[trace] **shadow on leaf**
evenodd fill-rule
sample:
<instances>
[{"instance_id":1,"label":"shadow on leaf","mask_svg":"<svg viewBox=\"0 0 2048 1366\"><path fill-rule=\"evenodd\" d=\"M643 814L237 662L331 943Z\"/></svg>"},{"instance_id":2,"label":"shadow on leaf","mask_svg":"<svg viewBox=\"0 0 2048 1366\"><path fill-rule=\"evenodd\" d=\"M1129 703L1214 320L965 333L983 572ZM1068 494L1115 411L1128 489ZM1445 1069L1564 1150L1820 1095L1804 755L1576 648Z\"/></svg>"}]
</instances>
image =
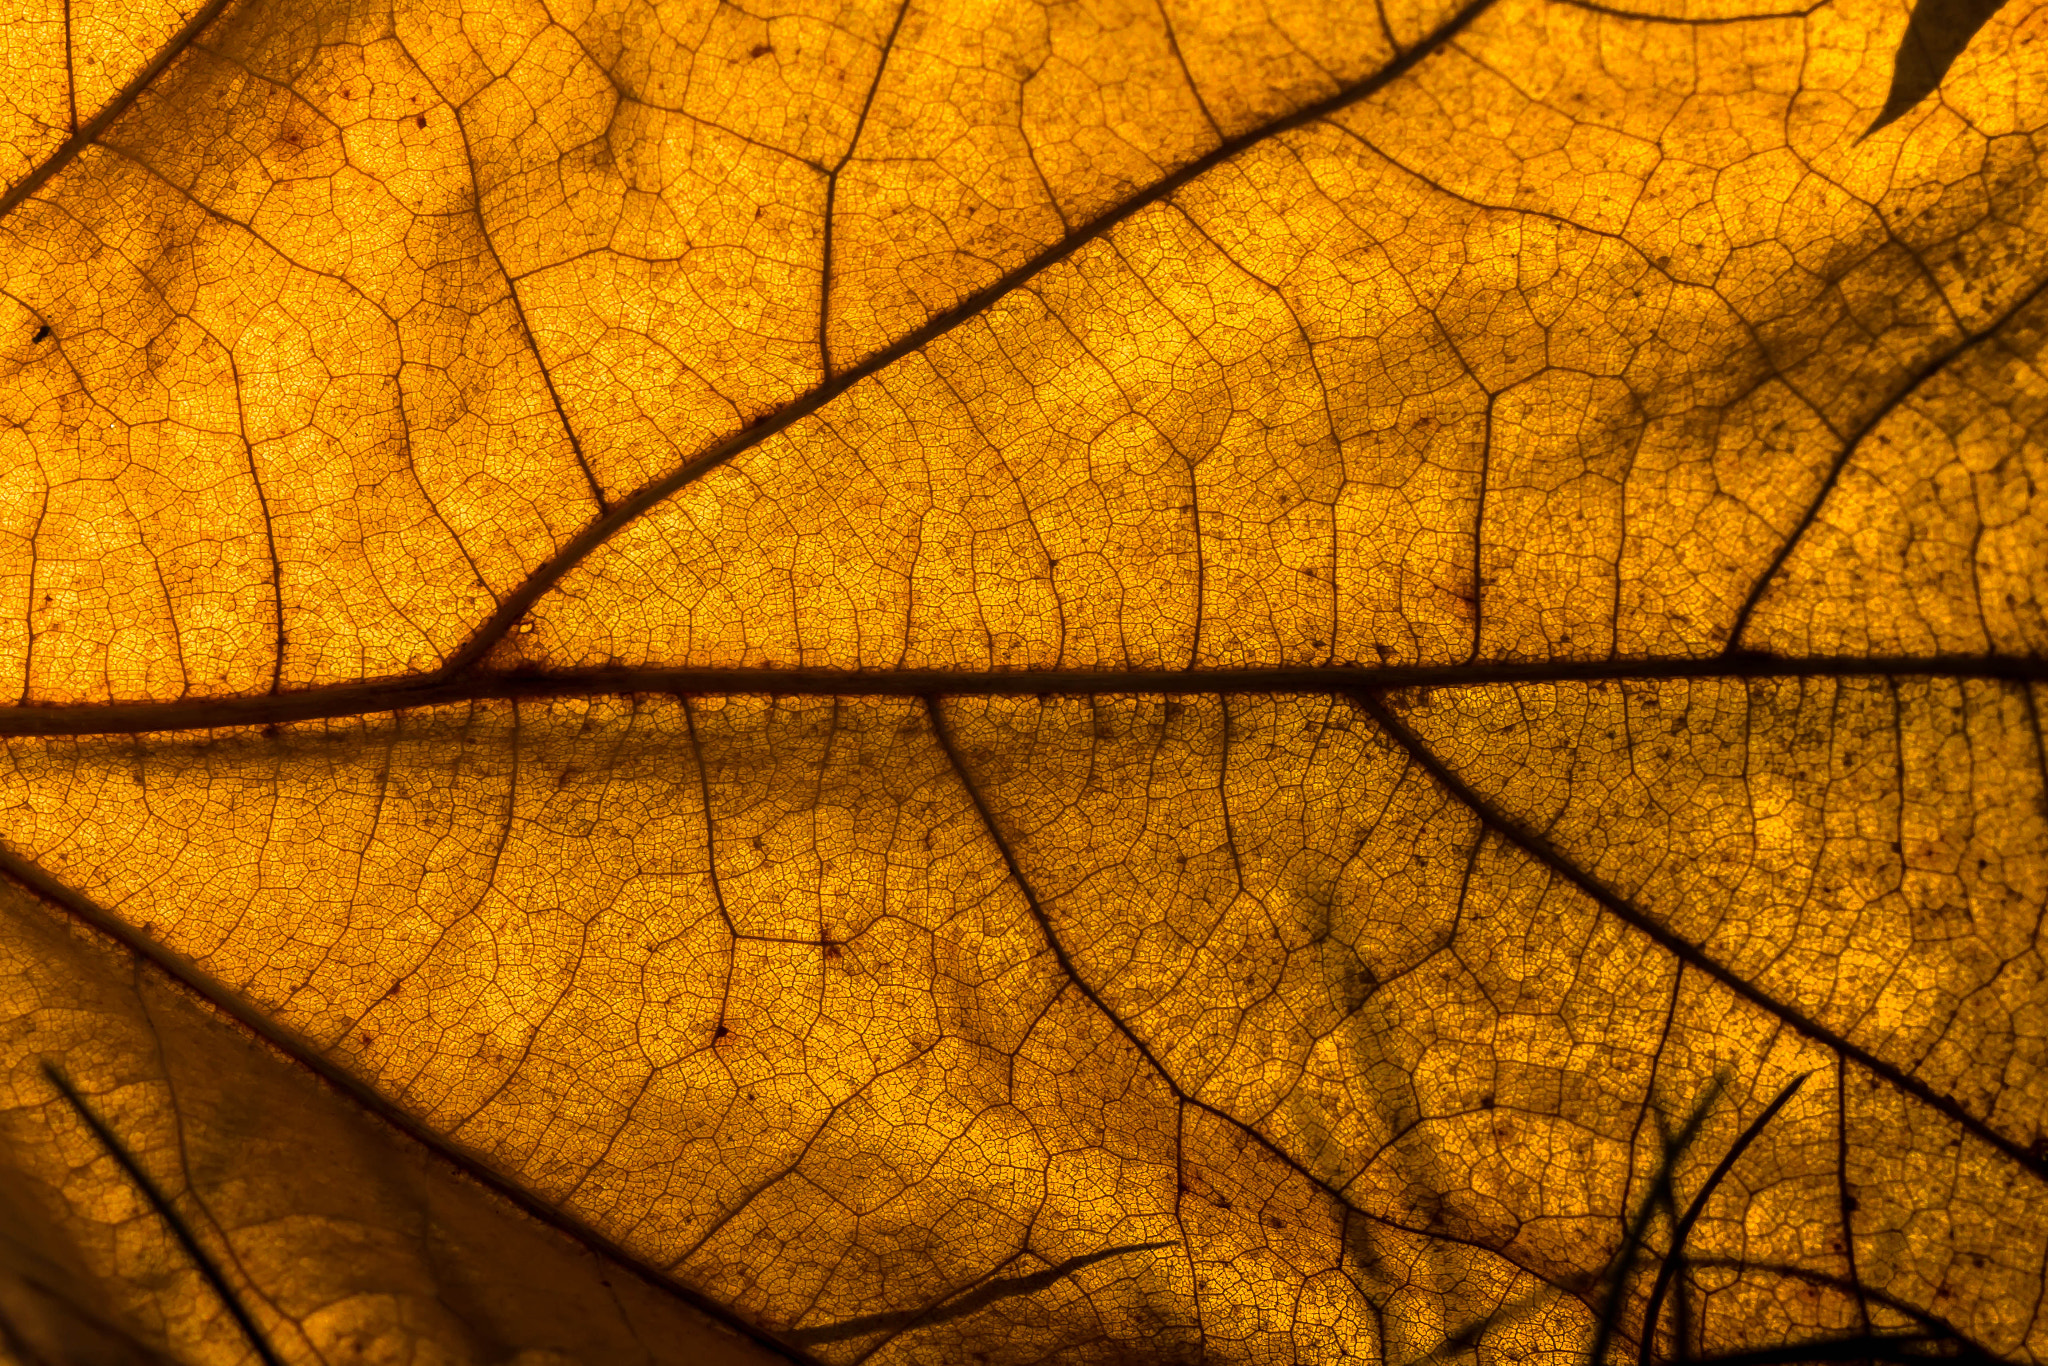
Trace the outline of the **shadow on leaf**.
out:
<instances>
[{"instance_id":1,"label":"shadow on leaf","mask_svg":"<svg viewBox=\"0 0 2048 1366\"><path fill-rule=\"evenodd\" d=\"M878 1313L786 1333L787 1340L806 1347L886 1332L895 1333L965 1317L996 1301L1039 1292L1089 1265L1112 1258L1174 1246L1170 1241L1112 1247L1068 1259L1031 1274L988 1279L973 1288L925 1308Z\"/></svg>"},{"instance_id":2,"label":"shadow on leaf","mask_svg":"<svg viewBox=\"0 0 2048 1366\"><path fill-rule=\"evenodd\" d=\"M170 1231L237 1324L259 1361L266 1366L282 1366L274 1350L219 1268L165 1194L61 1070L47 1061L41 1066L45 1076L97 1140L114 1159Z\"/></svg>"},{"instance_id":3,"label":"shadow on leaf","mask_svg":"<svg viewBox=\"0 0 2048 1366\"><path fill-rule=\"evenodd\" d=\"M1584 1366L1609 1366L1614 1339L1622 1334L1627 1288L1660 1212L1672 1229L1670 1245L1662 1255L1636 1333L1636 1366L1681 1362L1691 1366L1792 1366L1796 1363L1966 1363L1970 1366L2001 1366L2003 1359L1964 1337L1949 1324L1864 1286L1795 1267L1770 1268L1719 1258L1689 1259L1686 1244L1713 1196L1744 1155L1796 1095L1812 1074L1803 1074L1786 1085L1730 1145L1682 1213L1678 1211L1675 1182L1676 1167L1693 1146L1727 1081L1717 1077L1676 1133L1664 1134L1662 1159L1614 1257L1593 1284L1599 1299L1599 1321ZM1692 1320L1686 1292L1689 1269L1708 1266L1745 1272L1765 1271L1853 1292L1897 1310L1919 1324L1919 1331L1875 1331L1694 1356ZM1404 1366L1430 1366L1474 1350L1485 1335L1538 1312L1558 1291L1549 1288L1467 1323L1434 1350ZM1667 1299L1673 1309L1670 1352L1658 1351Z\"/></svg>"}]
</instances>

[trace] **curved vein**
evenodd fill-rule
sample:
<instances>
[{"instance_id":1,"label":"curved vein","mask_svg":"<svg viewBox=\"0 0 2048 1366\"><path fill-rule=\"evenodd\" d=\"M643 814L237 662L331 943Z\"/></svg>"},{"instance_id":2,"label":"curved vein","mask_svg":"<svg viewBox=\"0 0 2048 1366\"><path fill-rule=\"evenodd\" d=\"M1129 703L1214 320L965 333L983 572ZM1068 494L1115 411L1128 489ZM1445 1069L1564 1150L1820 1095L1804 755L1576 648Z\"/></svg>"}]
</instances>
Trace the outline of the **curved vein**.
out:
<instances>
[{"instance_id":1,"label":"curved vein","mask_svg":"<svg viewBox=\"0 0 2048 1366\"><path fill-rule=\"evenodd\" d=\"M1419 766L1488 828L1681 961L1696 968L1782 1023L1924 1104L2007 1157L2032 1176L2048 1185L2048 1163L1928 1084L1831 1029L1789 1003L1780 1001L1666 926L1582 868L1477 791L1421 740L1373 691L1354 694L1354 703Z\"/></svg>"},{"instance_id":2,"label":"curved vein","mask_svg":"<svg viewBox=\"0 0 2048 1366\"><path fill-rule=\"evenodd\" d=\"M1338 1187L1318 1175L1254 1123L1245 1120L1185 1089L1140 1035L1106 1000L1081 972L1049 916L980 787L959 752L937 699L928 699L927 713L937 744L1004 865L1006 876L1021 896L1063 978L1131 1048L1172 1097L1179 1115L1194 1109L1229 1126L1289 1172L1340 1208L1376 1224L1483 1251L1567 1294L1573 1292L1492 1245L1455 1235L1435 1225L1417 1228L1363 1208Z\"/></svg>"},{"instance_id":3,"label":"curved vein","mask_svg":"<svg viewBox=\"0 0 2048 1366\"><path fill-rule=\"evenodd\" d=\"M1783 567L1803 540L1855 455L1876 430L1929 383L1948 370L1951 365L1981 345L1992 340L2048 290L2048 277L2044 277L1986 327L1963 338L1926 360L1848 436L1806 508L1741 603L1728 636L1727 653L1742 652L1742 640L1753 615Z\"/></svg>"}]
</instances>

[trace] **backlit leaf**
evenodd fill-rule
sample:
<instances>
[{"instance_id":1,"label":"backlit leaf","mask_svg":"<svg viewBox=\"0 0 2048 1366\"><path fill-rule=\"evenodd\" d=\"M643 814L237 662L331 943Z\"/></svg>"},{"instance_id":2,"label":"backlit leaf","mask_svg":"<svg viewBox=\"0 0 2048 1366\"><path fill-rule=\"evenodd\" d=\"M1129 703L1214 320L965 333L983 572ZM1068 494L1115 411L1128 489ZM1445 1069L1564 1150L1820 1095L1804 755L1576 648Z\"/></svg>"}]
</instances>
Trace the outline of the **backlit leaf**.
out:
<instances>
[{"instance_id":1,"label":"backlit leaf","mask_svg":"<svg viewBox=\"0 0 2048 1366\"><path fill-rule=\"evenodd\" d=\"M2048 7L2014 0L1920 63L1931 16L1880 0L1771 11L1735 0L1061 4L241 3L13 15L0 237L0 865L25 891L0 906L0 1345L24 1361L1478 1362L2048 1355L2048 749L2047 490Z\"/></svg>"}]
</instances>

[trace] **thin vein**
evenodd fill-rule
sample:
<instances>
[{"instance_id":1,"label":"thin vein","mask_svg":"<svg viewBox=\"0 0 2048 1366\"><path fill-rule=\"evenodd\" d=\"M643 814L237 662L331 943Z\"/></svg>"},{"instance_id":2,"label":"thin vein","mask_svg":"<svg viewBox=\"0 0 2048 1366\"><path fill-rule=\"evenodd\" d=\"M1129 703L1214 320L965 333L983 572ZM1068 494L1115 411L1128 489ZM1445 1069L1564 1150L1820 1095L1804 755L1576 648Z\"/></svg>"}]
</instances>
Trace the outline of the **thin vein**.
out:
<instances>
[{"instance_id":1,"label":"thin vein","mask_svg":"<svg viewBox=\"0 0 2048 1366\"><path fill-rule=\"evenodd\" d=\"M827 174L822 239L819 296L818 345L821 376L828 382L834 373L830 341L830 309L835 259L835 225L836 199L840 176L854 157L910 6L908 0L902 0L889 31L882 44L879 59L845 152Z\"/></svg>"},{"instance_id":2,"label":"thin vein","mask_svg":"<svg viewBox=\"0 0 2048 1366\"><path fill-rule=\"evenodd\" d=\"M980 787L968 769L946 724L937 698L929 698L926 708L936 741L1002 861L1012 885L1018 890L1067 984L1072 986L1135 1051L1173 1098L1181 1117L1189 1110L1198 1110L1234 1130L1287 1170L1343 1210L1369 1222L1494 1255L1565 1292L1565 1288L1498 1248L1438 1226L1420 1227L1363 1208L1344 1191L1318 1175L1255 1125L1186 1091L1132 1027L1099 994L1073 961Z\"/></svg>"},{"instance_id":3,"label":"thin vein","mask_svg":"<svg viewBox=\"0 0 2048 1366\"><path fill-rule=\"evenodd\" d=\"M72 6L72 0L63 0L63 20L66 74L66 89L68 114L67 127L74 135L78 130L76 58Z\"/></svg>"},{"instance_id":4,"label":"thin vein","mask_svg":"<svg viewBox=\"0 0 2048 1366\"><path fill-rule=\"evenodd\" d=\"M1176 29L1163 1L1158 0L1157 6L1169 51L1179 68L1183 81L1212 132L1220 141L1223 136L1221 125L1214 116L1189 67L1178 41ZM1390 42L1390 46L1398 50L1398 45Z\"/></svg>"},{"instance_id":5,"label":"thin vein","mask_svg":"<svg viewBox=\"0 0 2048 1366\"><path fill-rule=\"evenodd\" d=\"M987 1279L925 1308L874 1313L835 1323L793 1331L790 1336L805 1344L837 1342L888 1330L906 1331L966 1317L996 1301L1038 1292L1097 1262L1130 1254L1178 1246L1170 1241L1110 1247L1070 1258L1042 1270L1022 1275Z\"/></svg>"},{"instance_id":6,"label":"thin vein","mask_svg":"<svg viewBox=\"0 0 2048 1366\"><path fill-rule=\"evenodd\" d=\"M1794 1098L1812 1074L1804 1073L1791 1080L1738 1137L1717 1163L1683 1214L1674 1222L1670 1251L1661 1263L1650 1293L1638 1337L1639 1345L1638 1366L1653 1366L1663 1299L1681 1275L1684 1264L1683 1250L1691 1232L1705 1212L1714 1193L1780 1111ZM1677 1345L1682 1358L1686 1349L1682 1334Z\"/></svg>"},{"instance_id":7,"label":"thin vein","mask_svg":"<svg viewBox=\"0 0 2048 1366\"><path fill-rule=\"evenodd\" d=\"M1804 8L1725 16L1697 17L1661 15L1615 7L1589 0L1554 0L1559 4L1615 18L1637 22L1696 27L1709 27L1748 23L1804 19L1826 7L1832 0L1818 0Z\"/></svg>"},{"instance_id":8,"label":"thin vein","mask_svg":"<svg viewBox=\"0 0 2048 1366\"><path fill-rule=\"evenodd\" d=\"M1836 1150L1837 1204L1842 1232L1842 1253L1848 1274L1846 1279L1855 1288L1861 1331L1867 1335L1873 1330L1869 1309L1870 1297L1861 1279L1855 1243L1854 1199L1849 1176L1849 1135L1847 1083L1848 1066L1846 1060L1838 1058L1835 1070Z\"/></svg>"},{"instance_id":9,"label":"thin vein","mask_svg":"<svg viewBox=\"0 0 2048 1366\"><path fill-rule=\"evenodd\" d=\"M927 711L936 741L1004 865L1009 881L1018 891L1063 977L1135 1051L1172 1096L1179 1108L1201 1110L1242 1133L1270 1155L1341 1206L1357 1209L1348 1199L1258 1129L1187 1092L1141 1036L1106 1001L1073 960L980 787L965 764L936 699L928 699ZM1361 1217L1376 1218L1361 1209Z\"/></svg>"},{"instance_id":10,"label":"thin vein","mask_svg":"<svg viewBox=\"0 0 2048 1366\"><path fill-rule=\"evenodd\" d=\"M249 430L244 399L245 387L231 348L222 347L226 354L235 402L237 433L244 452L248 474L263 526L270 581L270 600L274 629L269 691L274 695L281 690L288 642L285 605L282 584L283 570L275 533L275 522Z\"/></svg>"}]
</instances>

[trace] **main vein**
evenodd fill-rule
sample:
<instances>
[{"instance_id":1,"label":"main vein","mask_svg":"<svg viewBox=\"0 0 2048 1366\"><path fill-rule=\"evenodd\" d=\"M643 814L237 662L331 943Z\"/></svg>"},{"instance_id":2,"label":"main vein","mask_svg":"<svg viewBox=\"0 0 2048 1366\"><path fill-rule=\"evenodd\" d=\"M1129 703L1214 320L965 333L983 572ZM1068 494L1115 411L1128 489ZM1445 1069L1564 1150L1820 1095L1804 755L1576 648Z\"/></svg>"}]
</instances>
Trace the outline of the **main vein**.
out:
<instances>
[{"instance_id":1,"label":"main vein","mask_svg":"<svg viewBox=\"0 0 2048 1366\"><path fill-rule=\"evenodd\" d=\"M646 694L752 696L929 697L1064 695L1336 695L1368 690L1516 685L1592 685L1633 682L1873 677L1915 677L2031 683L2048 682L2048 658L1992 655L1786 657L1751 655L1582 661L1507 661L1464 664L1351 667L1289 666L1197 669L879 670L619 667L554 672L474 673L451 679L428 675L283 693L155 702L0 707L0 737L113 735L272 725L388 714L412 709L479 702Z\"/></svg>"}]
</instances>

